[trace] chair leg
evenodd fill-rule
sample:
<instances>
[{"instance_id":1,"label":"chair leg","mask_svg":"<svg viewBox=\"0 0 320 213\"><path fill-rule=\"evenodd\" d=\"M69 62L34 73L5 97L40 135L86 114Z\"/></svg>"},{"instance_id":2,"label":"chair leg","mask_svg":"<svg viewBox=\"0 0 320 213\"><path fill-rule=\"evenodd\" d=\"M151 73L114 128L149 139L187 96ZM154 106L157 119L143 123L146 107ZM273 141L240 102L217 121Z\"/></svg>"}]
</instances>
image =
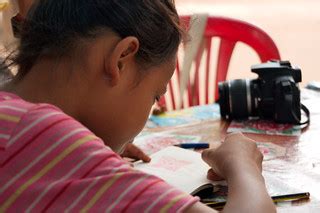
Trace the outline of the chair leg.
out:
<instances>
[{"instance_id":1,"label":"chair leg","mask_svg":"<svg viewBox=\"0 0 320 213\"><path fill-rule=\"evenodd\" d=\"M217 101L219 97L218 88L218 84L220 81L224 81L226 79L228 68L229 66L232 53L236 44L236 42L225 40L227 39L221 39L219 51L218 61L217 68L217 72L215 88L215 101Z\"/></svg>"}]
</instances>

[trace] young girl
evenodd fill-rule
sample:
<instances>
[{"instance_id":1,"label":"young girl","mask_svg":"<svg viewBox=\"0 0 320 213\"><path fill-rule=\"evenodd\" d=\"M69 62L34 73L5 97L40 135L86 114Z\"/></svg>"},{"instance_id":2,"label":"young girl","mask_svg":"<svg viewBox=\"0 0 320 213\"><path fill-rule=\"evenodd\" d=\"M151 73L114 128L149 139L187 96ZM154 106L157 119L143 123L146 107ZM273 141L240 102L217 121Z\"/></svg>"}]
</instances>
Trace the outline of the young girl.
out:
<instances>
[{"instance_id":1,"label":"young girl","mask_svg":"<svg viewBox=\"0 0 320 213\"><path fill-rule=\"evenodd\" d=\"M170 212L183 211L187 212L214 211L200 203L197 199L178 190L155 177L136 171L123 161L117 153L141 131L147 119L151 107L166 91L167 84L175 68L177 49L183 37L183 31L179 25L179 17L171 0L41 0L34 4L25 20L21 36L21 42L14 62L18 67L18 72L12 81L3 88L0 95L0 211L10 211L91 212ZM276 210L266 190L261 172L262 157L254 142L240 134L235 134L227 137L224 143L217 150L209 149L203 152L203 159L213 168L208 171L208 178L215 179L225 178L229 185L229 198L224 211L243 212L271 212Z\"/></svg>"}]
</instances>

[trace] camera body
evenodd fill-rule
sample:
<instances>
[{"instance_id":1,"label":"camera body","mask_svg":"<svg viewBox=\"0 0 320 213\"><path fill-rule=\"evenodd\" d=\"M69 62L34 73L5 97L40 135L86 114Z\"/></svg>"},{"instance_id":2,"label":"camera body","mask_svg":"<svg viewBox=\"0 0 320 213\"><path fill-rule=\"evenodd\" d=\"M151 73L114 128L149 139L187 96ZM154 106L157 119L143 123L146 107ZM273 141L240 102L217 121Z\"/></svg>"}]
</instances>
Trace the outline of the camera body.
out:
<instances>
[{"instance_id":1,"label":"camera body","mask_svg":"<svg viewBox=\"0 0 320 213\"><path fill-rule=\"evenodd\" d=\"M298 84L301 80L301 69L294 67L292 67L289 61L269 61L266 63L252 66L251 71L259 75L257 79L239 79L219 83L219 101L221 117L229 119L244 119L250 117L258 117L264 119L271 119L278 123L287 123L296 124L300 123L301 117L301 113L300 92Z\"/></svg>"}]
</instances>

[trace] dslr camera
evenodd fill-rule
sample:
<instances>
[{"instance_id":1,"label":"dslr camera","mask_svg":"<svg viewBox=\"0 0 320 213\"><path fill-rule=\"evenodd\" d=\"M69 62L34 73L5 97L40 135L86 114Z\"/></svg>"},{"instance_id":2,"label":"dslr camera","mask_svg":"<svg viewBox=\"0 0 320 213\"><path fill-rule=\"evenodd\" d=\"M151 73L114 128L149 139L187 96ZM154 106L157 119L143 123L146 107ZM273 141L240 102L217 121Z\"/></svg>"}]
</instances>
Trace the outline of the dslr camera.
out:
<instances>
[{"instance_id":1,"label":"dslr camera","mask_svg":"<svg viewBox=\"0 0 320 213\"><path fill-rule=\"evenodd\" d=\"M267 61L269 62L256 65L251 67L252 72L258 74L258 79L239 79L228 81L218 83L220 112L222 117L228 119L245 119L251 117L256 117L264 119L272 120L278 123L282 123L301 124L301 112L302 106L300 102L300 92L298 84L302 79L300 68L292 67L289 61Z\"/></svg>"}]
</instances>

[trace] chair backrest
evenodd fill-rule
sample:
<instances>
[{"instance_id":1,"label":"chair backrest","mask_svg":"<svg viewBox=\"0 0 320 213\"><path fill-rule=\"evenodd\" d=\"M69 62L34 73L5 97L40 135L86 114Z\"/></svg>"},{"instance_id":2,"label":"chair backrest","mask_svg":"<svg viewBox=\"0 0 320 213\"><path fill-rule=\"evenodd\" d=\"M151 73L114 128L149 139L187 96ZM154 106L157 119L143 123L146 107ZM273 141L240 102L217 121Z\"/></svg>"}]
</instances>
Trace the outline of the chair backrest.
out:
<instances>
[{"instance_id":1,"label":"chair backrest","mask_svg":"<svg viewBox=\"0 0 320 213\"><path fill-rule=\"evenodd\" d=\"M194 62L193 71L190 72L191 74L187 89L188 103L181 106L177 103L180 98L178 93L180 74L179 63L178 61L176 72L175 70L176 81L170 80L168 87L168 92L162 102L162 104L166 104L168 109L172 109L183 108L200 104L200 97L199 93L200 83L205 85L205 104L209 104L209 77L214 70L210 68L211 64L212 37L220 37L220 44L218 52L217 66L215 70L215 100L218 100L218 90L217 88L218 82L226 80L228 68L233 51L237 42L241 42L252 48L258 55L262 63L272 59L280 60L280 54L275 44L268 34L259 28L246 22L229 18L221 17L216 17L210 16L208 18L206 28L204 34L203 43L200 48ZM200 67L205 69L204 72L205 73L204 82L200 82L199 73ZM182 16L181 20L188 25L190 21L190 16ZM168 107L168 102L171 102L171 107ZM204 52L206 52L205 58L203 59Z\"/></svg>"}]
</instances>

